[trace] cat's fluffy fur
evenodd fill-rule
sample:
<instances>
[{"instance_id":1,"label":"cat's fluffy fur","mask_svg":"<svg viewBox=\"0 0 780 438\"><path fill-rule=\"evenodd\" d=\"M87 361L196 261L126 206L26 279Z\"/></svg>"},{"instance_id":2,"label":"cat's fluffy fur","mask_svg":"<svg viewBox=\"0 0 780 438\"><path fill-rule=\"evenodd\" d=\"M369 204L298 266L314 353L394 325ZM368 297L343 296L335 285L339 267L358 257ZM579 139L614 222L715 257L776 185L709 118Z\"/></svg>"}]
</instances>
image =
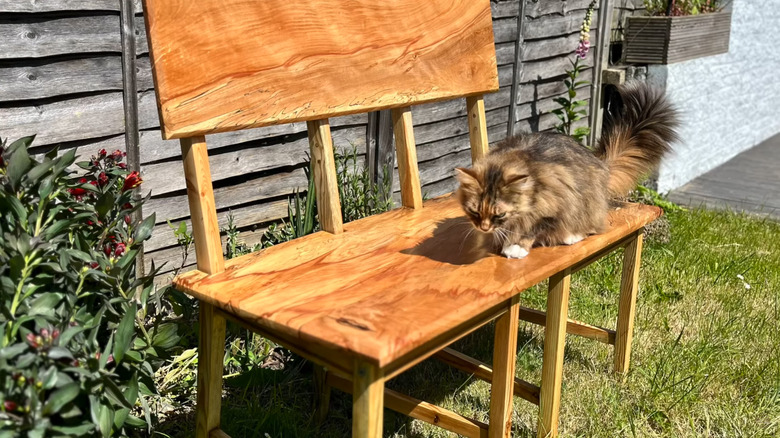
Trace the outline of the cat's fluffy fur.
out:
<instances>
[{"instance_id":1,"label":"cat's fluffy fur","mask_svg":"<svg viewBox=\"0 0 780 438\"><path fill-rule=\"evenodd\" d=\"M458 168L456 176L460 183L457 196L466 214L478 230L493 234L500 243L502 255L512 258L523 258L534 245L572 244L586 237L603 231L610 199L626 195L641 178L657 166L663 156L670 151L670 143L678 139L675 129L678 125L676 112L661 93L643 84L628 84L619 88L623 103L616 118L605 123L604 132L593 153L568 136L549 133L519 135L505 140L470 169Z\"/></svg>"}]
</instances>

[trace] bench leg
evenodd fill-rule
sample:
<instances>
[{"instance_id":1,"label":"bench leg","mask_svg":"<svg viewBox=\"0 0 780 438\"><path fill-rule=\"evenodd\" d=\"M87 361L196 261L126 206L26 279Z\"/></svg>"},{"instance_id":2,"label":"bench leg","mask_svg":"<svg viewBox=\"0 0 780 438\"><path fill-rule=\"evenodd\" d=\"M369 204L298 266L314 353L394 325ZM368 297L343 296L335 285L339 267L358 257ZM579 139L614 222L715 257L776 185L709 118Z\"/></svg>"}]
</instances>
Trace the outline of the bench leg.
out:
<instances>
[{"instance_id":1,"label":"bench leg","mask_svg":"<svg viewBox=\"0 0 780 438\"><path fill-rule=\"evenodd\" d=\"M318 426L324 422L327 416L329 409L331 394L331 387L327 384L328 371L324 366L317 364L313 364L314 368L314 384L315 388L314 397L314 403L315 421Z\"/></svg>"},{"instance_id":2,"label":"bench leg","mask_svg":"<svg viewBox=\"0 0 780 438\"><path fill-rule=\"evenodd\" d=\"M358 360L355 364L353 383L353 429L352 438L381 438L383 427L384 381L383 372L375 365Z\"/></svg>"},{"instance_id":3,"label":"bench leg","mask_svg":"<svg viewBox=\"0 0 780 438\"><path fill-rule=\"evenodd\" d=\"M542 379L540 393L540 416L537 433L538 437L556 437L558 433L558 424L560 405L564 353L570 285L570 270L568 269L552 276L549 280L543 359Z\"/></svg>"},{"instance_id":4,"label":"bench leg","mask_svg":"<svg viewBox=\"0 0 780 438\"><path fill-rule=\"evenodd\" d=\"M223 367L223 360L225 352L225 340L226 322L224 318L216 314L214 306L201 301L199 304L200 312L199 316L200 324L198 355L196 425L196 438L208 438L211 431L219 428L220 423Z\"/></svg>"},{"instance_id":5,"label":"bench leg","mask_svg":"<svg viewBox=\"0 0 780 438\"><path fill-rule=\"evenodd\" d=\"M643 240L643 236L641 232L625 247L619 302L618 316L615 341L614 370L619 373L625 373L629 369L634 320L638 288L639 272Z\"/></svg>"},{"instance_id":6,"label":"bench leg","mask_svg":"<svg viewBox=\"0 0 780 438\"><path fill-rule=\"evenodd\" d=\"M508 312L502 315L496 320L494 340L493 365L493 371L491 383L490 419L488 437L493 438L511 438L511 423L513 408L513 391L515 380L515 373L517 342L517 335L519 319L519 296L515 296L510 304Z\"/></svg>"}]
</instances>

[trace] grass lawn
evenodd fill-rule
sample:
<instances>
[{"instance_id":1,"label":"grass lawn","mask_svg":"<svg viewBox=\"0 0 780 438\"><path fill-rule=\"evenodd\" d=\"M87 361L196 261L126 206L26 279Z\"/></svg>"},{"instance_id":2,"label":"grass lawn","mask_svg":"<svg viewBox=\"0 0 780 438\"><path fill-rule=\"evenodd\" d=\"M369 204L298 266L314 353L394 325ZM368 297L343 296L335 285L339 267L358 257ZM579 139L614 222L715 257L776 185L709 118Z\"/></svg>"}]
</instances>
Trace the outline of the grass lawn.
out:
<instances>
[{"instance_id":1,"label":"grass lawn","mask_svg":"<svg viewBox=\"0 0 780 438\"><path fill-rule=\"evenodd\" d=\"M695 211L668 213L669 231L647 238L643 255L631 370L624 381L611 374L612 346L573 336L567 338L561 416L561 437L780 437L780 227L780 223L727 212ZM293 359L282 372L260 369L227 379L223 408L222 428L233 437L349 437L351 397L334 390L329 419L319 428L312 420L310 366L300 359ZM482 421L488 422L489 385L431 359L387 383L391 387ZM569 317L593 324L614 327L622 253L610 256L573 276ZM517 376L538 383L541 375L543 329L521 322L517 363ZM385 435L395 437L448 437L450 433L385 409ZM455 347L490 364L492 352L492 326L487 326L457 343ZM516 397L513 436L535 437L537 408ZM186 400L178 414L161 425L160 433L170 436L190 436L195 424ZM522 305L544 309L547 286L541 285L521 294Z\"/></svg>"}]
</instances>

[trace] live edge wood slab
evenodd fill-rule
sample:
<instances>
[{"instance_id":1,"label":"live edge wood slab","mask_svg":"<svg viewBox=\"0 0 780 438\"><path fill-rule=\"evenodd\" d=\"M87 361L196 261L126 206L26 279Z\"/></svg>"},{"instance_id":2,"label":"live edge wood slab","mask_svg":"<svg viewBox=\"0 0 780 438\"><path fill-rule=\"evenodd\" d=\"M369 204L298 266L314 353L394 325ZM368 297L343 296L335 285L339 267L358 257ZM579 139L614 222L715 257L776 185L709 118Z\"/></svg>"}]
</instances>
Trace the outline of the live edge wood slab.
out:
<instances>
[{"instance_id":1,"label":"live edge wood slab","mask_svg":"<svg viewBox=\"0 0 780 438\"><path fill-rule=\"evenodd\" d=\"M423 209L399 209L346 224L342 235L320 232L225 262L225 270L214 275L192 270L175 279L176 287L235 316L263 333L308 353L351 376L356 358L378 365L388 376L408 367L409 357L431 354L462 333L459 328L485 322L506 311L507 302L524 290L603 251L661 215L660 208L634 204L624 204L610 211L606 233L592 236L574 245L536 248L524 259L512 260L492 253L473 239L477 232L469 233L470 226L454 197L448 196L426 202Z\"/></svg>"}]
</instances>

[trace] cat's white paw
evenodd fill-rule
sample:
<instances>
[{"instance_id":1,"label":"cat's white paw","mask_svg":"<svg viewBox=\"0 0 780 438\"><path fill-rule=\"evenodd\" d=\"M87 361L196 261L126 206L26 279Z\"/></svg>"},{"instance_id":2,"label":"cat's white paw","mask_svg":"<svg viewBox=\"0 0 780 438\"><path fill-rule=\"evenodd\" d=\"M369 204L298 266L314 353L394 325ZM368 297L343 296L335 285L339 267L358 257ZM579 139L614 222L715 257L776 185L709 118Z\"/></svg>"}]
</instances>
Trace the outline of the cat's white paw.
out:
<instances>
[{"instance_id":1,"label":"cat's white paw","mask_svg":"<svg viewBox=\"0 0 780 438\"><path fill-rule=\"evenodd\" d=\"M529 254L528 250L516 244L515 244L505 246L502 250L503 255L510 259L521 259L525 257Z\"/></svg>"},{"instance_id":2,"label":"cat's white paw","mask_svg":"<svg viewBox=\"0 0 780 438\"><path fill-rule=\"evenodd\" d=\"M572 245L581 241L586 237L582 235L575 235L573 234L568 236L563 240L563 244L568 245Z\"/></svg>"}]
</instances>

